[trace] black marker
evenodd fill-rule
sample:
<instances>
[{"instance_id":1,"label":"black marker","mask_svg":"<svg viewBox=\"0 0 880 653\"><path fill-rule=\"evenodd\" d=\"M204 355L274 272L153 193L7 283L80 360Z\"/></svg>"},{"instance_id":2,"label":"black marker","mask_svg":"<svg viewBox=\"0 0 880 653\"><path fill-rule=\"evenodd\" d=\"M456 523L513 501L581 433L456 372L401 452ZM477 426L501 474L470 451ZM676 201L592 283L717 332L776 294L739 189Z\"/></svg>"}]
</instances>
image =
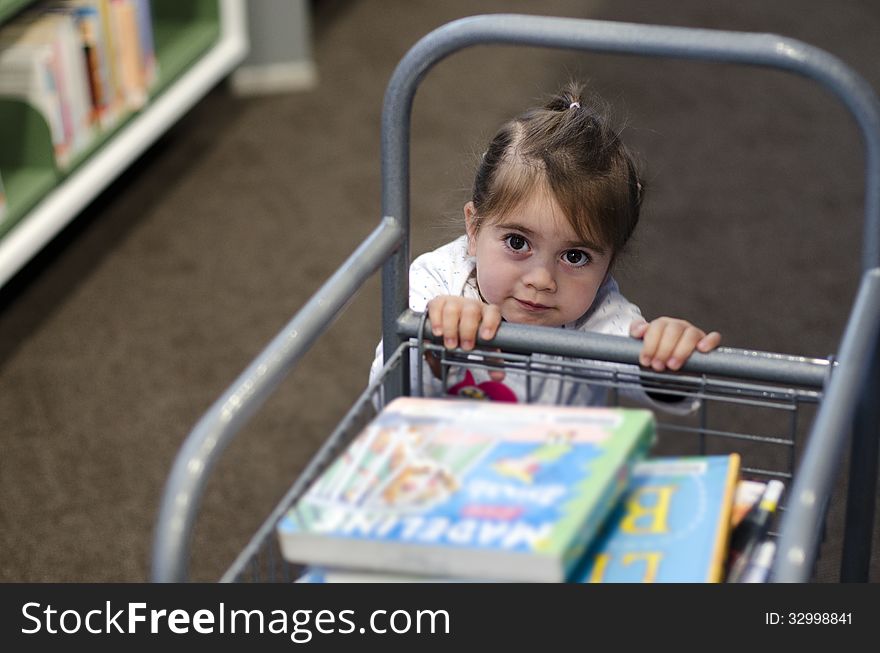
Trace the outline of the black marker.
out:
<instances>
[{"instance_id":1,"label":"black marker","mask_svg":"<svg viewBox=\"0 0 880 653\"><path fill-rule=\"evenodd\" d=\"M742 575L749 561L753 556L758 545L765 540L770 527L770 522L778 505L784 486L780 480L770 480L760 500L751 508L742 521L734 530L731 537L729 560L729 569L727 582L739 582Z\"/></svg>"}]
</instances>

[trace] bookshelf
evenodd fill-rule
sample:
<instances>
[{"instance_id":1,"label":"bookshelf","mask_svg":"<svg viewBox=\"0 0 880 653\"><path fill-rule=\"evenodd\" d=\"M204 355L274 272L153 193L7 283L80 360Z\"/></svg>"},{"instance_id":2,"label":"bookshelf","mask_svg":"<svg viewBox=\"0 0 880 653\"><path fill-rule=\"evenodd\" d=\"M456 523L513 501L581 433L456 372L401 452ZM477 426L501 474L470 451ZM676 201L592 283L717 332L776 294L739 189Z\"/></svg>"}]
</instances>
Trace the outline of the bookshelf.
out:
<instances>
[{"instance_id":1,"label":"bookshelf","mask_svg":"<svg viewBox=\"0 0 880 653\"><path fill-rule=\"evenodd\" d=\"M0 287L15 274L163 133L245 58L248 48L244 0L193 0L183 3L173 0L152 0L153 27L156 53L159 62L160 78L143 108L127 116L111 129L99 136L62 172L54 162L49 127L40 113L22 101L0 100L0 170L7 197L6 215L0 223ZM23 9L36 3L32 0L0 0L0 24L7 22Z\"/></svg>"}]
</instances>

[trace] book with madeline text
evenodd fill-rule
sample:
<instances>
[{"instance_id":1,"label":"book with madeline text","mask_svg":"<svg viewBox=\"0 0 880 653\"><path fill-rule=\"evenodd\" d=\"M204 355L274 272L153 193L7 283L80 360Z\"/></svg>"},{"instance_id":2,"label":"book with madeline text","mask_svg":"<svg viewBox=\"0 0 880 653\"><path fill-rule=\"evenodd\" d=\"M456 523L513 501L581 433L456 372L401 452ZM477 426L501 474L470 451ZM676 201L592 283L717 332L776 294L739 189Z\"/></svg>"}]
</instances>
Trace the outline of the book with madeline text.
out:
<instances>
[{"instance_id":1,"label":"book with madeline text","mask_svg":"<svg viewBox=\"0 0 880 653\"><path fill-rule=\"evenodd\" d=\"M301 564L434 577L477 578L492 580L552 582L564 581L614 507L627 484L632 463L642 458L655 437L654 415L649 410L620 408L587 408L505 404L457 399L427 399L404 397L389 403L286 513L276 526L281 550L286 560Z\"/></svg>"},{"instance_id":2,"label":"book with madeline text","mask_svg":"<svg viewBox=\"0 0 880 653\"><path fill-rule=\"evenodd\" d=\"M611 518L593 544L573 578L579 582L672 582L689 583L722 581L731 532L731 516L740 468L740 455L728 455L656 458L643 461L634 466L630 484Z\"/></svg>"}]
</instances>

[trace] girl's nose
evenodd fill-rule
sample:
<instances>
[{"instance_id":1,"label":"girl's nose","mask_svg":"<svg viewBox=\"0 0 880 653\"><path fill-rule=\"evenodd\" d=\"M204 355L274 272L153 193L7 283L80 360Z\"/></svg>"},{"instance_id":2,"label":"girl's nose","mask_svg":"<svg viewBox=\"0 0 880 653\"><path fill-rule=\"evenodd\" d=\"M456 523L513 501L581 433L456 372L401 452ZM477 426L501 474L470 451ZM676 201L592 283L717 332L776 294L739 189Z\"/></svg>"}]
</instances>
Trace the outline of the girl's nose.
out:
<instances>
[{"instance_id":1,"label":"girl's nose","mask_svg":"<svg viewBox=\"0 0 880 653\"><path fill-rule=\"evenodd\" d=\"M523 283L539 292L555 292L557 288L551 266L541 261L535 261L528 269L523 277Z\"/></svg>"}]
</instances>

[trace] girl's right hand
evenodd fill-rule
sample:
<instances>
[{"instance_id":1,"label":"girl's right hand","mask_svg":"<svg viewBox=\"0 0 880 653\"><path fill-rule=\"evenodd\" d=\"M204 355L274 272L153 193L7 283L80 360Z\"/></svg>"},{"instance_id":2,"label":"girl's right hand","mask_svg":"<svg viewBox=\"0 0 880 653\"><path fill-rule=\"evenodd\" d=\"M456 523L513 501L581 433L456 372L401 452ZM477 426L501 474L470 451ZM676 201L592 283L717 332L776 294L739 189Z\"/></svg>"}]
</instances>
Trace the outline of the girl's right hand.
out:
<instances>
[{"instance_id":1,"label":"girl's right hand","mask_svg":"<svg viewBox=\"0 0 880 653\"><path fill-rule=\"evenodd\" d=\"M502 320L500 309L495 305L485 304L479 300L453 296L438 296L428 302L427 309L433 335L443 337L446 349L459 348L468 351L475 347L478 330L480 338L488 340L494 337Z\"/></svg>"}]
</instances>

